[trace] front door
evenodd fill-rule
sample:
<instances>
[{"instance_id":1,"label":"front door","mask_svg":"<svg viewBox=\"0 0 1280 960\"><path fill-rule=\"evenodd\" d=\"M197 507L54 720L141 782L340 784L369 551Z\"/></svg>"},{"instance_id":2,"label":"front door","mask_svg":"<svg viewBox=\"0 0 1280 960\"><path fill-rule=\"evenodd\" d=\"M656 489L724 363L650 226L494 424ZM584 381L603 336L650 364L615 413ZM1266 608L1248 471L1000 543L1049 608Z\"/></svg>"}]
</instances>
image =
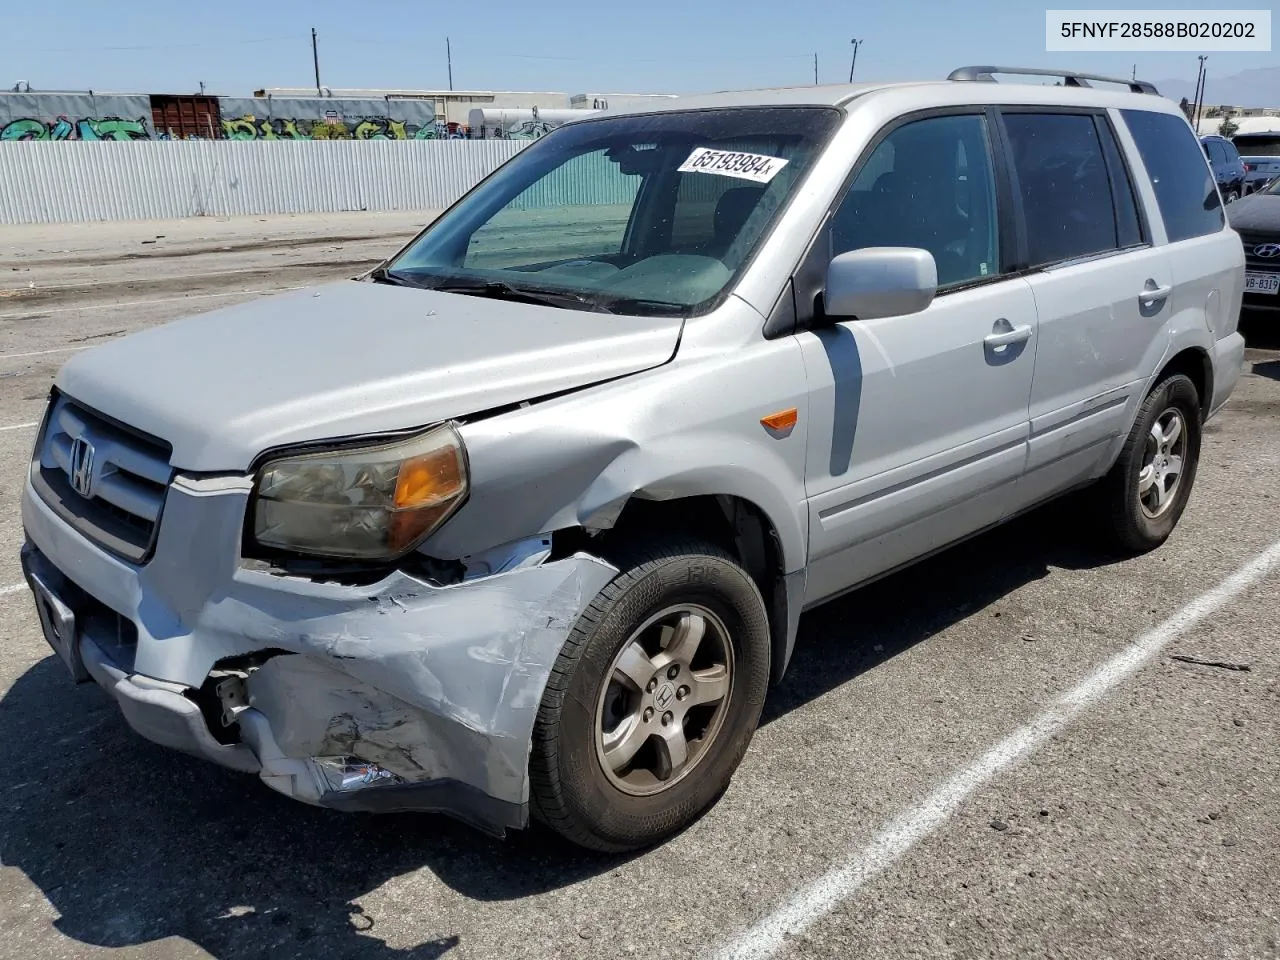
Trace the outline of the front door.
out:
<instances>
[{"instance_id":1,"label":"front door","mask_svg":"<svg viewBox=\"0 0 1280 960\"><path fill-rule=\"evenodd\" d=\"M939 291L932 305L919 314L864 321L854 319L799 334L812 394L806 476L810 533L810 563L806 600L816 602L1002 519L1025 460L1036 331L1035 303L1026 280L1003 273L996 182L988 117L975 112L910 120L885 135L867 158L831 220L829 255L869 246L903 246L929 249L938 265Z\"/></svg>"}]
</instances>

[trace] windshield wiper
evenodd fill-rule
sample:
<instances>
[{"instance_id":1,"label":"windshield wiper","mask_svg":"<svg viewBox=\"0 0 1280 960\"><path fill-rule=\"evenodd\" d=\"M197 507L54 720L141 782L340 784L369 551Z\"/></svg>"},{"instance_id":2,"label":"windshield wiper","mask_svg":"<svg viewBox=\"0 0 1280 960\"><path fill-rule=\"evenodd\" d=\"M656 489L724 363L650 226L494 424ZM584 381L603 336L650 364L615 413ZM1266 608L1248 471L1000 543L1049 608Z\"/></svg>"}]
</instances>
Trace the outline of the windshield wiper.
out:
<instances>
[{"instance_id":1,"label":"windshield wiper","mask_svg":"<svg viewBox=\"0 0 1280 960\"><path fill-rule=\"evenodd\" d=\"M590 296L575 293L534 290L515 286L505 281L495 280L470 280L462 278L451 278L430 286L432 290L527 303L560 307L568 305L585 307L602 312L613 312L608 308L598 303Z\"/></svg>"},{"instance_id":2,"label":"windshield wiper","mask_svg":"<svg viewBox=\"0 0 1280 960\"><path fill-rule=\"evenodd\" d=\"M370 273L369 277L370 281L391 285L429 289L429 285L402 274L392 272L386 266L379 266Z\"/></svg>"},{"instance_id":3,"label":"windshield wiper","mask_svg":"<svg viewBox=\"0 0 1280 960\"><path fill-rule=\"evenodd\" d=\"M604 305L611 312L620 312L625 313L638 308L657 309L663 315L681 316L688 310L688 305L659 299L638 297L610 296L604 295Z\"/></svg>"}]
</instances>

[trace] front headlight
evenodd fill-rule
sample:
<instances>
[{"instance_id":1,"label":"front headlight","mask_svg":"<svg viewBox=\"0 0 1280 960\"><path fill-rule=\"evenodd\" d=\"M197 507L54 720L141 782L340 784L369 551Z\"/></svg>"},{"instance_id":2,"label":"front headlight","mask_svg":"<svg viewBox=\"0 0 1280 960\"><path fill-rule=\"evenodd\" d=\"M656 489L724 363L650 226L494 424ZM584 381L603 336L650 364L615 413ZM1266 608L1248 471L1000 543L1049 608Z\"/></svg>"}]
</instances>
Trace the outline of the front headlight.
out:
<instances>
[{"instance_id":1,"label":"front headlight","mask_svg":"<svg viewBox=\"0 0 1280 960\"><path fill-rule=\"evenodd\" d=\"M461 505L468 491L467 465L461 437L447 424L409 440L383 446L307 454L267 462L257 477L253 510L253 536L263 547L333 557L387 560L409 552Z\"/></svg>"}]
</instances>

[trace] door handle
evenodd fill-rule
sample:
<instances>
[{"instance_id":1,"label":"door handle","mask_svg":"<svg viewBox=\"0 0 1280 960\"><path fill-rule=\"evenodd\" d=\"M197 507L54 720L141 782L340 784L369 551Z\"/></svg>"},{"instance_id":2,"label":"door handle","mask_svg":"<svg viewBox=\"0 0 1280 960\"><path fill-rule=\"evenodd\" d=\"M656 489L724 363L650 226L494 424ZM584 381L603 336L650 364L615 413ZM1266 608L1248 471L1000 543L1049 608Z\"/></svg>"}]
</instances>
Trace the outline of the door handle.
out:
<instances>
[{"instance_id":1,"label":"door handle","mask_svg":"<svg viewBox=\"0 0 1280 960\"><path fill-rule=\"evenodd\" d=\"M1001 348L1030 339L1033 329L1031 325L1009 327L999 332L993 332L984 338L984 342L987 347L995 349ZM1006 321L999 325L1008 326Z\"/></svg>"},{"instance_id":2,"label":"door handle","mask_svg":"<svg viewBox=\"0 0 1280 960\"><path fill-rule=\"evenodd\" d=\"M1140 293L1139 299L1144 303L1167 299L1173 291L1173 285L1156 285L1145 289ZM1148 281L1150 284L1154 281Z\"/></svg>"}]
</instances>

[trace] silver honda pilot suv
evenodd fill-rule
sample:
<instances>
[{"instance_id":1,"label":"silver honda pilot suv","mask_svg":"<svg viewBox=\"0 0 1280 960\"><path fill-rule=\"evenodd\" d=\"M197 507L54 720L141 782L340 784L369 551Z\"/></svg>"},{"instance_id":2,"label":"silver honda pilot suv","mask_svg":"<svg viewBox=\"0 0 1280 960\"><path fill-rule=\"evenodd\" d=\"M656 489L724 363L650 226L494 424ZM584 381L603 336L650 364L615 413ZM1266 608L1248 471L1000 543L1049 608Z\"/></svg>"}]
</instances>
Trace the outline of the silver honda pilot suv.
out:
<instances>
[{"instance_id":1,"label":"silver honda pilot suv","mask_svg":"<svg viewBox=\"0 0 1280 960\"><path fill-rule=\"evenodd\" d=\"M1196 137L1176 106L1142 82L1107 91L1072 73L1058 86L991 82L997 68L968 68L941 82L780 89L684 98L639 113L586 115L523 149L371 274L195 316L78 354L58 375L25 485L23 563L47 638L76 679L102 685L141 736L244 772L301 801L344 810L443 810L494 833L528 825L531 814L576 843L600 850L634 849L669 837L713 805L746 752L770 685L784 677L802 611L1066 492L1089 487L1086 515L1127 551L1151 550L1167 539L1192 494L1204 423L1224 405L1240 374L1243 255Z\"/></svg>"}]
</instances>

